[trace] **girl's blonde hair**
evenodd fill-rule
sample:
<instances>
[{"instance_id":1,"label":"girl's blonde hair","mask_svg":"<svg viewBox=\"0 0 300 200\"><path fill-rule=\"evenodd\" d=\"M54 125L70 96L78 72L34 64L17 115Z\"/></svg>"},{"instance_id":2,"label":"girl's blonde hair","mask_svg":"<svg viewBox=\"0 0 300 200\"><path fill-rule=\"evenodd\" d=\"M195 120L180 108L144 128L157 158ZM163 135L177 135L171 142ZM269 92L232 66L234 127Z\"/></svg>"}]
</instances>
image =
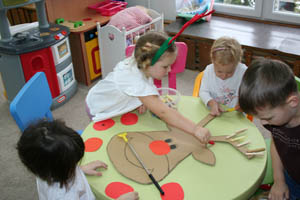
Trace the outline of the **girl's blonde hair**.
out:
<instances>
[{"instance_id":1,"label":"girl's blonde hair","mask_svg":"<svg viewBox=\"0 0 300 200\"><path fill-rule=\"evenodd\" d=\"M135 59L137 63L138 68L144 70L148 67L151 66L151 62L155 54L163 43L168 39L168 35L166 33L154 31L149 31L144 35L139 38L136 44L134 54ZM164 52L173 53L177 53L175 43L172 43L168 49ZM160 59L164 57L164 53Z\"/></svg>"},{"instance_id":2,"label":"girl's blonde hair","mask_svg":"<svg viewBox=\"0 0 300 200\"><path fill-rule=\"evenodd\" d=\"M212 46L210 54L212 62L222 64L222 65L233 64L237 65L241 60L243 55L243 51L238 41L232 38L228 37L221 37L214 42Z\"/></svg>"}]
</instances>

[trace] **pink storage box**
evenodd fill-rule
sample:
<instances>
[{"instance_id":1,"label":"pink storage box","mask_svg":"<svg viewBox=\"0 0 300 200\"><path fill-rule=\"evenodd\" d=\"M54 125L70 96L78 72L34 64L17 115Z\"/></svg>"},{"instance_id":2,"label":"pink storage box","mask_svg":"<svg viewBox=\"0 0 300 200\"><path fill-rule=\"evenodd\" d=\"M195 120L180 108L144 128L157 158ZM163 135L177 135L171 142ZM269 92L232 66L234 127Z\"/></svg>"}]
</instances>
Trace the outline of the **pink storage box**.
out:
<instances>
[{"instance_id":1,"label":"pink storage box","mask_svg":"<svg viewBox=\"0 0 300 200\"><path fill-rule=\"evenodd\" d=\"M113 15L122 10L125 9L128 3L126 2L113 1L111 0L105 0L107 1L100 2L93 5L88 6L89 9L92 9L104 16L109 16Z\"/></svg>"}]
</instances>

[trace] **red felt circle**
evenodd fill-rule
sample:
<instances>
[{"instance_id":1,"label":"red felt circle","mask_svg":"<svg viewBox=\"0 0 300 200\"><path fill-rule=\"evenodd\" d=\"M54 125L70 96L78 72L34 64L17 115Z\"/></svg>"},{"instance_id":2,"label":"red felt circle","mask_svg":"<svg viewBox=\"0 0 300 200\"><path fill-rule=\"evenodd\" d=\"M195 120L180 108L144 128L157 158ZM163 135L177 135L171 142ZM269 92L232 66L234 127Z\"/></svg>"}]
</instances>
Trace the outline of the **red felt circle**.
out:
<instances>
[{"instance_id":1,"label":"red felt circle","mask_svg":"<svg viewBox=\"0 0 300 200\"><path fill-rule=\"evenodd\" d=\"M169 183L165 184L161 187L164 192L164 195L161 195L161 199L164 200L183 200L184 198L184 192L180 184L176 183L172 182L174 183Z\"/></svg>"},{"instance_id":2,"label":"red felt circle","mask_svg":"<svg viewBox=\"0 0 300 200\"><path fill-rule=\"evenodd\" d=\"M134 113L125 113L127 114L123 114L121 118L121 123L124 125L133 125L137 123L138 121L138 116Z\"/></svg>"},{"instance_id":3,"label":"red felt circle","mask_svg":"<svg viewBox=\"0 0 300 200\"><path fill-rule=\"evenodd\" d=\"M130 186L121 182L113 182L111 183L106 186L105 193L107 196L113 199L115 199L122 195L127 193L132 192L135 190Z\"/></svg>"},{"instance_id":4,"label":"red felt circle","mask_svg":"<svg viewBox=\"0 0 300 200\"><path fill-rule=\"evenodd\" d=\"M103 131L108 129L112 127L115 123L115 121L111 119L106 119L108 120L105 120L94 123L93 128L98 131Z\"/></svg>"},{"instance_id":5,"label":"red felt circle","mask_svg":"<svg viewBox=\"0 0 300 200\"><path fill-rule=\"evenodd\" d=\"M170 151L170 146L165 142L161 140L157 140L152 142L149 144L149 147L154 154L161 155L165 155L169 153Z\"/></svg>"},{"instance_id":6,"label":"red felt circle","mask_svg":"<svg viewBox=\"0 0 300 200\"><path fill-rule=\"evenodd\" d=\"M102 146L103 142L100 138L90 138L84 142L85 144L85 152L93 152L97 150Z\"/></svg>"}]
</instances>

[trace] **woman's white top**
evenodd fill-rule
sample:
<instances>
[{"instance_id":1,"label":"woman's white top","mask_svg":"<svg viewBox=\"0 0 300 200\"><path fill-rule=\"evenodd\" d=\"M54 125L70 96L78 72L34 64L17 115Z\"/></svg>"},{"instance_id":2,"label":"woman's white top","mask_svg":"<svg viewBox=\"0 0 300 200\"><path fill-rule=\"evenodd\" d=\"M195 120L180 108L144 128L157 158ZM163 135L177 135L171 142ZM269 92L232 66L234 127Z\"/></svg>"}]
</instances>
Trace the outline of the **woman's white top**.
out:
<instances>
[{"instance_id":1,"label":"woman's white top","mask_svg":"<svg viewBox=\"0 0 300 200\"><path fill-rule=\"evenodd\" d=\"M203 102L204 102L206 106L208 102L212 99L216 100L219 103L227 106L231 108L235 107L237 105L238 101L238 92L241 81L244 74L247 68L246 64L239 63L236 68L234 73L233 76L225 80L223 80L216 76L216 74L214 70L214 65L212 64L208 65L204 71L203 77L201 82L201 86L199 91L199 95Z\"/></svg>"},{"instance_id":2,"label":"woman's white top","mask_svg":"<svg viewBox=\"0 0 300 200\"><path fill-rule=\"evenodd\" d=\"M95 197L91 190L91 189L84 174L82 170L77 165L76 169L76 173L75 178L73 184L69 183L68 191L65 187L60 188L60 184L59 183L55 183L51 185L50 185L45 181L41 180L40 178L36 178L37 184L37 188L38 192L39 200L95 200Z\"/></svg>"},{"instance_id":3,"label":"woman's white top","mask_svg":"<svg viewBox=\"0 0 300 200\"><path fill-rule=\"evenodd\" d=\"M89 109L90 110L90 114L94 116L92 121L100 121L116 116L124 114L137 108L143 104L138 97L148 96L153 95L159 95L156 87L153 82L153 78L147 78L143 72L138 69L134 57L130 57L118 63L112 72L109 73L104 79L99 81L96 85L91 88L86 98L86 102Z\"/></svg>"}]
</instances>

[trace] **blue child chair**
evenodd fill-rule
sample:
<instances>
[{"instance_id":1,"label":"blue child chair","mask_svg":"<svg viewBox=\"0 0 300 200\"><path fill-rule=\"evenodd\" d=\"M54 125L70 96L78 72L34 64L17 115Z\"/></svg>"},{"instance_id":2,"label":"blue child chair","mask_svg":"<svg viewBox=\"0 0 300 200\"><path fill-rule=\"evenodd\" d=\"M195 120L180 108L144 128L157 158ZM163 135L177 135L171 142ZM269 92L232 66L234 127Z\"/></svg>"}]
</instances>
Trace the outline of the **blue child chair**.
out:
<instances>
[{"instance_id":1,"label":"blue child chair","mask_svg":"<svg viewBox=\"0 0 300 200\"><path fill-rule=\"evenodd\" d=\"M22 133L28 125L33 122L37 120L43 119L45 118L51 121L53 120L52 113L50 109L52 102L52 98L51 94L46 77L44 72L37 72L22 88L18 93L13 100L10 105L10 111Z\"/></svg>"},{"instance_id":2,"label":"blue child chair","mask_svg":"<svg viewBox=\"0 0 300 200\"><path fill-rule=\"evenodd\" d=\"M25 84L12 101L10 105L10 111L12 116L16 122L21 132L24 132L28 125L38 120L45 119L52 121L53 117L52 113L50 109L52 104L52 98L50 90L48 84L47 79L44 72L37 72L29 81L25 83ZM82 131L76 131L81 135Z\"/></svg>"}]
</instances>

